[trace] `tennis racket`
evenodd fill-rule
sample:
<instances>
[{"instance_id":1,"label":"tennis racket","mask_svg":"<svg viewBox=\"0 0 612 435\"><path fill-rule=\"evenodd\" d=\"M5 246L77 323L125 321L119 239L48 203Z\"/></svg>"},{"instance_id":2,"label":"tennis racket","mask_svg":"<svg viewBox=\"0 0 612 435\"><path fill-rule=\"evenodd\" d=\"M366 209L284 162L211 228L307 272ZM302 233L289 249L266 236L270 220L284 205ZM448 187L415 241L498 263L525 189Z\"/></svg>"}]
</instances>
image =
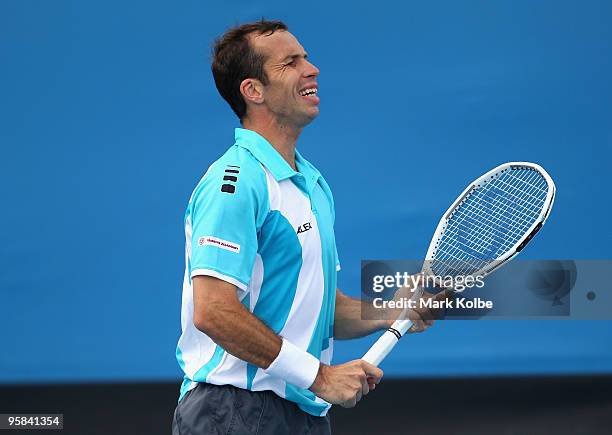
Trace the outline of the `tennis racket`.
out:
<instances>
[{"instance_id":1,"label":"tennis racket","mask_svg":"<svg viewBox=\"0 0 612 435\"><path fill-rule=\"evenodd\" d=\"M472 182L454 202L440 220L428 249L422 272L431 276L485 276L503 265L519 253L543 226L551 210L555 194L554 182L545 170L537 164L525 162L509 162L496 167ZM411 320L405 318L408 311L406 307L395 322L373 345L362 359L374 365L378 366L412 325ZM420 298L424 290L419 286L411 299Z\"/></svg>"}]
</instances>

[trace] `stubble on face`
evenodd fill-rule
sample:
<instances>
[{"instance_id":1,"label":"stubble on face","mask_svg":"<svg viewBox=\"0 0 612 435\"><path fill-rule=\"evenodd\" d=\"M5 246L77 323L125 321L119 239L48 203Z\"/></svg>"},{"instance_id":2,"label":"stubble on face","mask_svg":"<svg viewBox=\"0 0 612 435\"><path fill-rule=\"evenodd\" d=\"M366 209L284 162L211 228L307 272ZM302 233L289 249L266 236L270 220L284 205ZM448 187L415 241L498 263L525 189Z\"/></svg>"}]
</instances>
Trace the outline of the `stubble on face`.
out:
<instances>
[{"instance_id":1,"label":"stubble on face","mask_svg":"<svg viewBox=\"0 0 612 435\"><path fill-rule=\"evenodd\" d=\"M293 35L287 31L277 31L270 35L266 34L252 36L250 41L254 49L265 57L264 68L268 81L264 88L264 105L276 120L278 124L301 129L319 115L318 96L315 102L309 101L299 94L299 90L309 83L316 83L316 77L318 70L305 59L307 55L304 49Z\"/></svg>"}]
</instances>

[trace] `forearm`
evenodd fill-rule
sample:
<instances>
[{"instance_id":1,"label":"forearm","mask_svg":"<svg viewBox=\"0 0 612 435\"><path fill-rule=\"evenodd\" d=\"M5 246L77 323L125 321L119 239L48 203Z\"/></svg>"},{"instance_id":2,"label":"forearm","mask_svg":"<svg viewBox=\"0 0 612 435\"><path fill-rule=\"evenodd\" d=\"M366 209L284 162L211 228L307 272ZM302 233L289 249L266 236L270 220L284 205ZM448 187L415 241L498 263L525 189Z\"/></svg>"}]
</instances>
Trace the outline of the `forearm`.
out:
<instances>
[{"instance_id":1,"label":"forearm","mask_svg":"<svg viewBox=\"0 0 612 435\"><path fill-rule=\"evenodd\" d=\"M377 331L388 328L391 322L387 317L384 313L381 320L364 320L362 317L362 312L366 313L372 310L367 301L363 301L347 296L338 289L336 291L336 300L334 326L334 337L337 339L350 339L365 336Z\"/></svg>"},{"instance_id":2,"label":"forearm","mask_svg":"<svg viewBox=\"0 0 612 435\"><path fill-rule=\"evenodd\" d=\"M314 356L298 346L279 336L245 307L236 296L237 289L234 285L210 276L195 276L194 281L194 324L196 328L208 335L215 343L232 355L264 370L267 375L282 379L301 388L311 387L321 366L320 361Z\"/></svg>"},{"instance_id":3,"label":"forearm","mask_svg":"<svg viewBox=\"0 0 612 435\"><path fill-rule=\"evenodd\" d=\"M229 353L242 360L264 369L268 368L281 351L282 339L241 304L216 304L207 310L208 320L204 331L214 341Z\"/></svg>"},{"instance_id":4,"label":"forearm","mask_svg":"<svg viewBox=\"0 0 612 435\"><path fill-rule=\"evenodd\" d=\"M203 329L214 341L229 353L238 358L263 369L266 374L283 380L300 388L310 388L315 381L322 366L319 359L287 340L280 337L240 303L231 303L210 307L214 313L207 323L208 327Z\"/></svg>"}]
</instances>

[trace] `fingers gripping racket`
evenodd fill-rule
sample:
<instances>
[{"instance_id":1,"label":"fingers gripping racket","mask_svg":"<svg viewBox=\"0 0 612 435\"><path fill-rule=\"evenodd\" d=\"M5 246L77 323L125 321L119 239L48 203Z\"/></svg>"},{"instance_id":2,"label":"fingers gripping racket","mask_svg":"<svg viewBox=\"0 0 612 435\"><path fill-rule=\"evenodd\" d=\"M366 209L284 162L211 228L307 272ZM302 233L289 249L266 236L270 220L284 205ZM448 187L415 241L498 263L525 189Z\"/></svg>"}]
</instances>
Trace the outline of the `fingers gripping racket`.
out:
<instances>
[{"instance_id":1,"label":"fingers gripping racket","mask_svg":"<svg viewBox=\"0 0 612 435\"><path fill-rule=\"evenodd\" d=\"M425 275L446 276L486 276L518 254L541 228L549 215L555 197L555 185L548 173L537 164L524 162L510 162L496 167L471 183L448 209L440 221L431 241L422 270ZM376 366L383 360L412 325L411 320L405 318L409 310L404 309L397 320L374 344L362 359ZM413 299L420 297L424 289L416 288Z\"/></svg>"}]
</instances>

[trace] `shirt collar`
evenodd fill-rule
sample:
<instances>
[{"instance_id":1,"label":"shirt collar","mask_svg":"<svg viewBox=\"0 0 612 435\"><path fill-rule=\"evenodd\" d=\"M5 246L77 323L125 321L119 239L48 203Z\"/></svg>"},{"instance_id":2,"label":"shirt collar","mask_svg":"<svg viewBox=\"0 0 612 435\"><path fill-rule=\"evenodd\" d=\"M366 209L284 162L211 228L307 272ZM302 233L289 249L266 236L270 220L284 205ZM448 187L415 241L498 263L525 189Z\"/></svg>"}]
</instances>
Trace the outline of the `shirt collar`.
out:
<instances>
[{"instance_id":1,"label":"shirt collar","mask_svg":"<svg viewBox=\"0 0 612 435\"><path fill-rule=\"evenodd\" d=\"M283 180L297 174L284 159L264 137L251 130L240 128L235 128L235 138L236 144L249 150L253 155L258 160L268 169L277 181Z\"/></svg>"},{"instance_id":2,"label":"shirt collar","mask_svg":"<svg viewBox=\"0 0 612 435\"><path fill-rule=\"evenodd\" d=\"M296 150L295 153L296 165L300 173L294 171L284 158L278 152L264 137L251 130L240 128L235 128L235 140L236 144L250 151L253 155L259 161L267 168L277 181L279 181L296 176L301 174L304 178L308 191L311 191L321 175L319 171Z\"/></svg>"},{"instance_id":3,"label":"shirt collar","mask_svg":"<svg viewBox=\"0 0 612 435\"><path fill-rule=\"evenodd\" d=\"M302 157L300 153L296 149L295 153L296 165L301 174L303 175L306 187L306 192L311 192L321 176L320 172L308 161Z\"/></svg>"}]
</instances>

